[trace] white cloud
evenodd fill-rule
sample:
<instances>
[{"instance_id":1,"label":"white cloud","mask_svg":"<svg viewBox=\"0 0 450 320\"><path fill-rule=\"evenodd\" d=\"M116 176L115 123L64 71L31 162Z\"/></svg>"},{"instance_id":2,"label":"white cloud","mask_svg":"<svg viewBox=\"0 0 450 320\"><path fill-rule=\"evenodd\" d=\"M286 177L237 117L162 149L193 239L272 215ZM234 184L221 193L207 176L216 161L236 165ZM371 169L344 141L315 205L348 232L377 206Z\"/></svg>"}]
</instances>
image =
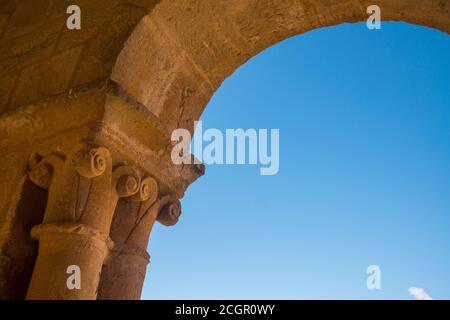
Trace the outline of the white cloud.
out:
<instances>
[{"instance_id":1,"label":"white cloud","mask_svg":"<svg viewBox=\"0 0 450 320\"><path fill-rule=\"evenodd\" d=\"M425 291L424 289L415 287L410 287L408 290L411 295L415 297L416 300L433 300Z\"/></svg>"}]
</instances>

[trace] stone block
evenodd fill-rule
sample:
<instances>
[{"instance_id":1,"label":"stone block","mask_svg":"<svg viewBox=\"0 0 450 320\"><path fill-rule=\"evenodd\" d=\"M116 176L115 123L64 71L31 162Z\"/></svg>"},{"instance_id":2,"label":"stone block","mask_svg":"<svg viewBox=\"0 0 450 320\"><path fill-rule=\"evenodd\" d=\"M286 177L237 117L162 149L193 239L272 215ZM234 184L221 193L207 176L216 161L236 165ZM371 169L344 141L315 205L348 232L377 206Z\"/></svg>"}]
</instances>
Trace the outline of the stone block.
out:
<instances>
[{"instance_id":1,"label":"stone block","mask_svg":"<svg viewBox=\"0 0 450 320\"><path fill-rule=\"evenodd\" d=\"M49 16L50 10L51 0L27 0L29 1L22 2L14 11L9 21L8 26L5 33L5 37L7 39L20 36L30 32L34 30L46 22Z\"/></svg>"},{"instance_id":2,"label":"stone block","mask_svg":"<svg viewBox=\"0 0 450 320\"><path fill-rule=\"evenodd\" d=\"M68 89L82 50L82 45L58 54L46 60L23 70L18 81L17 87L11 100L11 106L14 107L20 105L31 103L43 98L61 93Z\"/></svg>"},{"instance_id":3,"label":"stone block","mask_svg":"<svg viewBox=\"0 0 450 320\"><path fill-rule=\"evenodd\" d=\"M23 36L17 37L9 40L3 41L2 45L3 49L0 54L0 76L25 67L51 56L54 52L59 32L62 24L62 20L56 20L46 24L46 28L40 28L39 32L30 33Z\"/></svg>"}]
</instances>

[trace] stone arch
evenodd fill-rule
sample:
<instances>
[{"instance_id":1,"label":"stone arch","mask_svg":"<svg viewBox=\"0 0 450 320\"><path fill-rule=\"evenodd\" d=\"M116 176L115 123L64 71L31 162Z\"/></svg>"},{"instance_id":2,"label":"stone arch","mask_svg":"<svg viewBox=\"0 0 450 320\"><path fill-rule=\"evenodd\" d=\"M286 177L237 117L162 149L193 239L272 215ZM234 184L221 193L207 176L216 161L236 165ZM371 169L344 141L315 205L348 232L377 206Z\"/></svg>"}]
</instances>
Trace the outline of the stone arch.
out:
<instances>
[{"instance_id":1,"label":"stone arch","mask_svg":"<svg viewBox=\"0 0 450 320\"><path fill-rule=\"evenodd\" d=\"M0 184L0 297L26 297L32 299L96 299L98 291L101 299L138 299L149 257L146 251L151 230L154 222L169 226L177 222L181 214L180 201L189 185L204 173L203 165L177 166L171 160L171 130L180 127L193 130L194 120L198 119L211 97L225 79L242 64L261 51L289 37L324 27L367 20L366 10L373 0L77 0L83 9L82 30L72 33L65 28L66 8L72 0L1 0L0 8L0 146L3 175ZM450 34L450 0L376 0L381 9L383 21L402 21L434 28ZM65 290L67 261L79 264L88 280L80 292ZM24 187L27 178L40 189ZM36 262L30 282L27 267ZM39 252L34 260L36 244L31 240L39 241ZM87 242L92 250L79 251ZM48 198L39 205L34 197ZM14 276L13 269L24 271ZM13 244L18 238L20 246Z\"/></svg>"},{"instance_id":2,"label":"stone arch","mask_svg":"<svg viewBox=\"0 0 450 320\"><path fill-rule=\"evenodd\" d=\"M158 3L150 14L144 17L128 39L112 71L111 79L122 87L127 93L157 116L169 132L178 127L193 129L193 121L198 119L210 98L225 79L242 64L261 51L287 38L316 29L346 23L353 23L367 20L367 8L375 1L361 0L273 0L269 1L247 0L232 1L226 0L209 1L205 0L179 1L163 0ZM402 21L434 28L450 34L450 1L444 0L423 1L419 0L380 0L375 2L381 9L383 21Z\"/></svg>"}]
</instances>

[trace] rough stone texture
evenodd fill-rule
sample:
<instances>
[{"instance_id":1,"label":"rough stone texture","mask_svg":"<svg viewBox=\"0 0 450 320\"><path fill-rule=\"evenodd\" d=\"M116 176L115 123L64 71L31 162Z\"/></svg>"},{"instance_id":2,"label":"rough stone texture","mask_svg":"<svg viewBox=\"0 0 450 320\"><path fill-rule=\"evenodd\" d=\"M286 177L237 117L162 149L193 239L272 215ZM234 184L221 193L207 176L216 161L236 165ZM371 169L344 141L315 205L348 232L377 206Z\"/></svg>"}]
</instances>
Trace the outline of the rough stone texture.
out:
<instances>
[{"instance_id":1,"label":"rough stone texture","mask_svg":"<svg viewBox=\"0 0 450 320\"><path fill-rule=\"evenodd\" d=\"M19 74L17 73L11 73L1 78L0 79L0 114L4 111L5 111L10 99L11 95L13 92L13 88L15 87Z\"/></svg>"},{"instance_id":2,"label":"rough stone texture","mask_svg":"<svg viewBox=\"0 0 450 320\"><path fill-rule=\"evenodd\" d=\"M45 201L46 197L45 193L38 189L27 180L26 173L26 169L28 160L25 154L15 154L3 155L0 158L0 164L9 169L3 171L0 186L0 288L0 299L24 299L36 256L36 243L32 242L29 234L33 225L41 222L45 207Z\"/></svg>"},{"instance_id":3,"label":"rough stone texture","mask_svg":"<svg viewBox=\"0 0 450 320\"><path fill-rule=\"evenodd\" d=\"M183 1L160 1L153 11L142 20L128 40L113 70L112 79L120 84L138 101L145 105L167 125L169 130L180 126L192 129L193 121L198 118L217 87L237 68L257 53L285 39L317 28L336 25L341 23L363 21L367 19L366 8L374 2L367 0L299 0L265 1L243 0L236 1L222 0L210 1L187 0ZM435 28L450 33L450 0L381 0L376 2L381 8L383 21L404 21Z\"/></svg>"},{"instance_id":4,"label":"rough stone texture","mask_svg":"<svg viewBox=\"0 0 450 320\"><path fill-rule=\"evenodd\" d=\"M367 19L366 8L373 3L368 0L40 0L0 0L0 165L4 168L0 185L0 299L139 299L149 257L146 250L153 224L157 221L169 227L177 222L181 212L179 200L193 181L203 174L203 166L175 166L170 159L171 144L170 135L174 128L183 127L191 130L214 92L231 73L257 53L289 37L318 28ZM450 0L378 0L383 20L405 21L450 32ZM70 31L65 28L66 9L69 4L80 4L82 12L82 31ZM82 266L83 290L70 291L66 285L68 263Z\"/></svg>"},{"instance_id":5,"label":"rough stone texture","mask_svg":"<svg viewBox=\"0 0 450 320\"><path fill-rule=\"evenodd\" d=\"M18 299L26 297L30 299L95 299L100 279L99 275L108 252L114 254L123 241L119 238L115 247L108 244L118 231L133 234L145 233L143 239L131 245L140 247L142 252L146 252L148 237L151 229L148 221L166 223L165 208L153 207L150 220L142 218L128 229L115 231L109 236L116 205L122 201L121 197L138 193L138 188L128 194L129 186L119 187L122 180L114 178L116 173L125 174L135 178L144 195L138 202L147 201L146 193L152 193L152 201L158 204L169 196L174 204L182 197L187 187L202 174L202 167L174 166L170 160L170 139L155 116L142 106L134 104L129 97L120 95L120 90L114 83L102 82L91 86L74 90L69 94L55 96L36 104L31 104L0 116L0 151L3 155L0 160L7 170L0 181L0 298ZM99 178L73 165L76 158L73 149L86 142L106 149L112 161L105 170L110 172L105 181L98 183ZM68 291L65 285L66 274L65 269L69 262L81 266L84 275L81 280L90 284L81 291ZM130 298L135 298L145 273L141 273L143 277L134 279L130 290L122 293ZM158 190L143 188L151 176ZM39 242L39 251L29 235L31 231ZM121 272L113 265L108 265L114 273ZM71 213L83 211L83 219ZM109 280L103 280L102 285L109 286ZM55 247L55 243L65 244L61 247ZM128 261L119 256L118 261ZM140 268L145 271L145 262ZM86 163L97 163L91 160Z\"/></svg>"},{"instance_id":6,"label":"rough stone texture","mask_svg":"<svg viewBox=\"0 0 450 320\"><path fill-rule=\"evenodd\" d=\"M132 197L118 204L112 225L110 235L114 245L109 258L105 263L102 272L98 295L98 299L107 300L135 300L140 298L144 279L150 258L146 250L153 225L157 220L164 225L169 226L176 224L181 214L181 209L179 201L171 196L168 196L157 199L158 192L157 183L151 180L147 182L152 190L148 198L136 197Z\"/></svg>"},{"instance_id":7,"label":"rough stone texture","mask_svg":"<svg viewBox=\"0 0 450 320\"><path fill-rule=\"evenodd\" d=\"M27 87L21 86L0 92L0 102L7 100L7 106L2 109L10 110L22 105L36 102L51 95L57 95L72 87L86 84L99 79L107 79L114 65L117 56L122 48L123 44L134 27L145 14L149 12L157 0L79 0L75 1L61 0L2 0L0 4L0 77L19 72L24 73L21 77L27 79ZM66 8L72 4L80 5L82 18L82 30L67 30L66 25ZM65 72L65 76L55 79L49 76ZM52 71L46 71L48 64L55 64ZM16 98L9 101L7 97L11 96L12 89ZM77 57L73 57L73 51L79 51ZM67 69L75 72L69 76ZM33 90L36 86L42 89ZM34 73L40 74L42 70L42 75L38 76ZM52 59L58 60L53 63Z\"/></svg>"},{"instance_id":8,"label":"rough stone texture","mask_svg":"<svg viewBox=\"0 0 450 320\"><path fill-rule=\"evenodd\" d=\"M76 47L50 57L50 58L39 64L33 65L25 69L23 69L18 79L14 92L11 97L10 102L11 105L23 105L37 100L41 97L51 96L55 93L66 91L69 87L70 81L75 71L76 64L66 65L67 61L78 61L80 58L82 47ZM35 86L29 87L30 82L35 83Z\"/></svg>"}]
</instances>

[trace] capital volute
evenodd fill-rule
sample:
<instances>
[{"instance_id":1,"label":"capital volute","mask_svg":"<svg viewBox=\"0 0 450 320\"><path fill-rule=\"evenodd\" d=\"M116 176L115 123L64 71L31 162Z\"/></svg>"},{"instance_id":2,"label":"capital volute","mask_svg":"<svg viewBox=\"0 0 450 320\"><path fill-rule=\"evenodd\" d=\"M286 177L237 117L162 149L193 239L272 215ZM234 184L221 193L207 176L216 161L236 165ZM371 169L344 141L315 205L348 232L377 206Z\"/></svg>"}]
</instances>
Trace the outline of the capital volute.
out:
<instances>
[{"instance_id":1,"label":"capital volute","mask_svg":"<svg viewBox=\"0 0 450 320\"><path fill-rule=\"evenodd\" d=\"M57 155L53 154L43 157L37 153L33 153L29 160L29 170L28 175L31 181L38 186L44 189L49 189L53 179L54 173L60 171L64 163L64 159Z\"/></svg>"},{"instance_id":2,"label":"capital volute","mask_svg":"<svg viewBox=\"0 0 450 320\"><path fill-rule=\"evenodd\" d=\"M139 192L140 188L141 180L139 172L135 167L126 165L125 166L121 166L115 169L113 173L112 186L116 194L119 198L132 196Z\"/></svg>"},{"instance_id":3,"label":"capital volute","mask_svg":"<svg viewBox=\"0 0 450 320\"><path fill-rule=\"evenodd\" d=\"M88 178L94 178L99 176L103 174L107 169L108 165L111 161L111 156L109 150L103 147L99 147L89 143L81 143L76 145L69 156L71 159L73 167L77 171L79 175Z\"/></svg>"},{"instance_id":4,"label":"capital volute","mask_svg":"<svg viewBox=\"0 0 450 320\"><path fill-rule=\"evenodd\" d=\"M157 217L158 222L165 226L171 226L175 225L178 221L182 213L180 200L175 197L171 195L160 198L159 203L158 202L159 209Z\"/></svg>"}]
</instances>

